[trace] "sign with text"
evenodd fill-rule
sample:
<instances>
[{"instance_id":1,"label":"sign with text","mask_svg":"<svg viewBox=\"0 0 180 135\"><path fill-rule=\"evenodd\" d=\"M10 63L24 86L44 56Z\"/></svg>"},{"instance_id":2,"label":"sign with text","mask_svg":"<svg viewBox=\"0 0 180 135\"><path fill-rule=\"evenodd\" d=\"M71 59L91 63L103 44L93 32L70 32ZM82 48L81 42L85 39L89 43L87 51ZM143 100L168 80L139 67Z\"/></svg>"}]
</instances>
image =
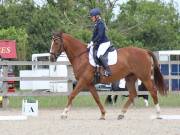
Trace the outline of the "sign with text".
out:
<instances>
[{"instance_id":1,"label":"sign with text","mask_svg":"<svg viewBox=\"0 0 180 135\"><path fill-rule=\"evenodd\" d=\"M0 56L3 58L7 58L5 59L10 58L17 58L16 49L16 41L14 40L0 40Z\"/></svg>"}]
</instances>

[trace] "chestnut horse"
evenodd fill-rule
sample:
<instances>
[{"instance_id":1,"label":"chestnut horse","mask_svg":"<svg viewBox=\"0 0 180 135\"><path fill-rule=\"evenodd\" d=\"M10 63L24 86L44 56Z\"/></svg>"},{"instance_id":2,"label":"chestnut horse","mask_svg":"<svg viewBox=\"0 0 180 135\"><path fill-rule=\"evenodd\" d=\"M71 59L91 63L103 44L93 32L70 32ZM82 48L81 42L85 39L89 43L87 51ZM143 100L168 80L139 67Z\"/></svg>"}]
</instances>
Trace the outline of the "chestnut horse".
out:
<instances>
[{"instance_id":1,"label":"chestnut horse","mask_svg":"<svg viewBox=\"0 0 180 135\"><path fill-rule=\"evenodd\" d=\"M120 114L118 115L118 119L122 119L124 116L133 100L137 95L135 87L135 81L139 78L143 83L149 91L154 103L156 107L156 111L157 115L160 114L160 108L158 102L157 89L161 95L166 95L166 91L162 74L160 72L158 62L155 56L151 51L139 48L133 47L127 47L125 48L121 48L117 50L118 59L116 64L109 66L112 72L112 76L107 77L102 75L100 78L100 83L109 83L122 78L126 78L127 87L129 92L129 96L127 101L123 107ZM50 59L52 62L56 61L58 56L63 52L66 52L67 56L69 60L72 65L75 76L78 82L76 86L69 96L68 99L67 105L62 113L61 118L67 118L67 115L71 108L72 100L76 97L79 92L85 88L88 88L100 109L101 115L100 119L105 119L105 114L106 112L101 102L95 87L93 83L95 68L89 63L88 52L85 44L68 34L60 32L55 32L57 33L53 33L52 41L50 51Z\"/></svg>"}]
</instances>

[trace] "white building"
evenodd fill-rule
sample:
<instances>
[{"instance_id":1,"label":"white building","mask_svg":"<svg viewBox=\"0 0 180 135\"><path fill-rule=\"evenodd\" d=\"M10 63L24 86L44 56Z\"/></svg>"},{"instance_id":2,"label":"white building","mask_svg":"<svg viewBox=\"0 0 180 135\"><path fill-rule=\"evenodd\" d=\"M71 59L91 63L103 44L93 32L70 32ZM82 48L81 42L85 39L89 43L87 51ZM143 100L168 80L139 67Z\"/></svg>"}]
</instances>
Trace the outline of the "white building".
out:
<instances>
[{"instance_id":1,"label":"white building","mask_svg":"<svg viewBox=\"0 0 180 135\"><path fill-rule=\"evenodd\" d=\"M161 71L165 79L165 82L169 90L176 91L180 91L180 50L171 50L167 51L159 51L154 53L157 55L157 56L160 63L160 65Z\"/></svg>"}]
</instances>

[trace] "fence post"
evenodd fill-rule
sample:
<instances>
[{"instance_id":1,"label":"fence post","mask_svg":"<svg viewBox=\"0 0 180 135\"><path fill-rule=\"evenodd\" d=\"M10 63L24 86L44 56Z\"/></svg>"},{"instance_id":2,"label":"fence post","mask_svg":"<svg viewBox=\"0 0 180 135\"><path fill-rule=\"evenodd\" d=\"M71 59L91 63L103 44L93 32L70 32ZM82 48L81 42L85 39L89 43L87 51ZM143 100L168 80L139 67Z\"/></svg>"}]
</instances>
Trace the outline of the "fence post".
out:
<instances>
[{"instance_id":1,"label":"fence post","mask_svg":"<svg viewBox=\"0 0 180 135\"><path fill-rule=\"evenodd\" d=\"M67 70L68 82L67 80L68 86L68 92L71 92L73 89L73 82L74 78L73 80L74 77L72 73L73 73L73 70L71 65L67 65Z\"/></svg>"},{"instance_id":2,"label":"fence post","mask_svg":"<svg viewBox=\"0 0 180 135\"><path fill-rule=\"evenodd\" d=\"M9 101L8 97L7 96L3 96L2 105L3 109L6 109L8 105ZM2 88L3 92L3 94L7 94L8 90L8 85L6 80L3 80ZM3 65L3 77L8 77L8 66L7 65Z\"/></svg>"}]
</instances>

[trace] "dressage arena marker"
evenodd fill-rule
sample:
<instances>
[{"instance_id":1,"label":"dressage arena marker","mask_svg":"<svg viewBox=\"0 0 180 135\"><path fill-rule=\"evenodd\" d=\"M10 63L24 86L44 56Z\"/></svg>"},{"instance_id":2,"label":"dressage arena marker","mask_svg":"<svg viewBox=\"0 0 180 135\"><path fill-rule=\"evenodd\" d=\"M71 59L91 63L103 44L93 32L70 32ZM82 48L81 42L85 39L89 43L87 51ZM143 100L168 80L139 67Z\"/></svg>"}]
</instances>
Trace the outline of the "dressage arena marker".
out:
<instances>
[{"instance_id":1,"label":"dressage arena marker","mask_svg":"<svg viewBox=\"0 0 180 135\"><path fill-rule=\"evenodd\" d=\"M9 119L9 121L22 120L27 120L27 116L23 115L16 115L12 116L0 116L0 121L8 121Z\"/></svg>"},{"instance_id":2,"label":"dressage arena marker","mask_svg":"<svg viewBox=\"0 0 180 135\"><path fill-rule=\"evenodd\" d=\"M26 100L23 99L22 104L22 115L10 115L0 116L0 121L16 121L27 120L28 116L38 116L38 103L37 99L35 102L30 103Z\"/></svg>"},{"instance_id":3,"label":"dressage arena marker","mask_svg":"<svg viewBox=\"0 0 180 135\"><path fill-rule=\"evenodd\" d=\"M36 100L32 102L28 102L28 100L24 100L23 98L22 103L22 114L28 116L38 116L38 100Z\"/></svg>"},{"instance_id":4,"label":"dressage arena marker","mask_svg":"<svg viewBox=\"0 0 180 135\"><path fill-rule=\"evenodd\" d=\"M170 120L180 120L180 115L160 115L158 119L156 116L151 116L151 119L157 119Z\"/></svg>"}]
</instances>

